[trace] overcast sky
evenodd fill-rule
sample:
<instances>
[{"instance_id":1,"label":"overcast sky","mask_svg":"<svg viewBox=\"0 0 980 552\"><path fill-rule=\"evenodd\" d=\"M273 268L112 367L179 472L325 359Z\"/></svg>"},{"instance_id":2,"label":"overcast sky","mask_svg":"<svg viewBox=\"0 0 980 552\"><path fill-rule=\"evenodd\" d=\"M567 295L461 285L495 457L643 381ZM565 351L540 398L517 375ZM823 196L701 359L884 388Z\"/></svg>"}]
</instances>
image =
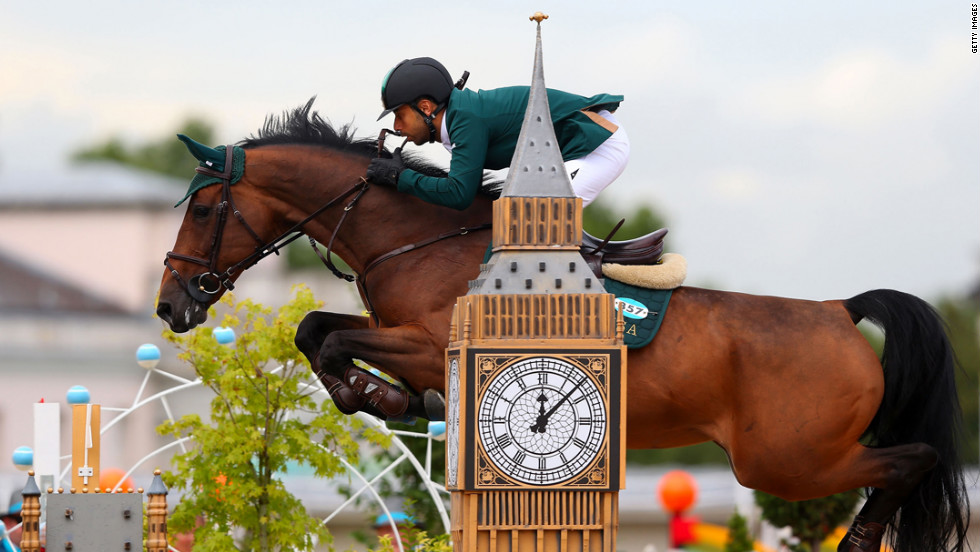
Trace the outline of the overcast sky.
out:
<instances>
[{"instance_id":1,"label":"overcast sky","mask_svg":"<svg viewBox=\"0 0 980 552\"><path fill-rule=\"evenodd\" d=\"M363 136L375 135L386 121L378 123L380 79L402 58L427 55L442 59L454 77L469 69L471 89L530 83L535 31L527 16L539 10L551 15L543 26L546 85L584 94L621 93L627 98L617 115L632 139L633 156L623 176L602 195L625 215L639 203L648 203L665 216L670 227L667 248L688 258L690 283L753 293L817 299L842 298L879 286L900 289L931 299L965 292L980 279L980 54L971 53L971 1L663 2L494 1L467 8L464 2L198 1L0 1L0 185L12 186L11 176L28 168L63 163L70 151L120 134L138 144L172 132L190 114L215 123L219 142L234 142L258 130L266 115L295 107L316 95L315 108L335 123L353 122ZM441 146L422 148L443 161Z\"/></svg>"}]
</instances>

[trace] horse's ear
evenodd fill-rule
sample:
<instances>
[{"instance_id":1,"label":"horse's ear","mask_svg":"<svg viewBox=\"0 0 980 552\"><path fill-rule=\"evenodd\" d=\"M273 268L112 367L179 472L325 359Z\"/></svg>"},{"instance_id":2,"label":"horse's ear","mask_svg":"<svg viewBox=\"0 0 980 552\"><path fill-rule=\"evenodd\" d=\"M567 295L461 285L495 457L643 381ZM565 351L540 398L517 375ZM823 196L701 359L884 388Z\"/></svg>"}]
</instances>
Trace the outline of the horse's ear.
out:
<instances>
[{"instance_id":1,"label":"horse's ear","mask_svg":"<svg viewBox=\"0 0 980 552\"><path fill-rule=\"evenodd\" d=\"M184 142L190 153L204 165L220 172L224 170L225 154L213 148L204 145L197 142L183 134L177 134L178 139Z\"/></svg>"}]
</instances>

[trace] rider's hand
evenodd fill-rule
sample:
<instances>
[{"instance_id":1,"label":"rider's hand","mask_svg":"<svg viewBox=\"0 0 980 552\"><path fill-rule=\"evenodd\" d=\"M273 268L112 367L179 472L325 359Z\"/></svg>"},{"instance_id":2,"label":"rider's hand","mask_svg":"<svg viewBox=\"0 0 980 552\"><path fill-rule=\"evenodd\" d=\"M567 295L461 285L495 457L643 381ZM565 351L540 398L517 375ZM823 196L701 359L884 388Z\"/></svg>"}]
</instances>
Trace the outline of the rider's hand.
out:
<instances>
[{"instance_id":1,"label":"rider's hand","mask_svg":"<svg viewBox=\"0 0 980 552\"><path fill-rule=\"evenodd\" d=\"M376 158L371 160L366 175L369 180L375 183L393 186L397 186L399 175L405 168L401 155L401 147L394 150L391 158Z\"/></svg>"}]
</instances>

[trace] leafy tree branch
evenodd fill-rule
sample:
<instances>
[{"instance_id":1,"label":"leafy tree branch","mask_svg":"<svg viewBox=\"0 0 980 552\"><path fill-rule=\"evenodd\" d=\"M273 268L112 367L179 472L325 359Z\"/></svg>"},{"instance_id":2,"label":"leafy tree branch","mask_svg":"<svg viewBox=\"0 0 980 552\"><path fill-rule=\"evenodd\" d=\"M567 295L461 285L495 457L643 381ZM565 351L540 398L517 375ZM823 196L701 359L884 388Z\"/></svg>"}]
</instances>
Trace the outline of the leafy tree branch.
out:
<instances>
[{"instance_id":1,"label":"leafy tree branch","mask_svg":"<svg viewBox=\"0 0 980 552\"><path fill-rule=\"evenodd\" d=\"M225 316L222 325L234 330L238 338L228 346L218 343L209 328L200 328L181 336L166 331L164 336L181 350L179 358L192 365L204 385L214 393L208 421L194 413L159 426L160 433L178 438L190 437L191 449L173 458L173 471L164 475L168 486L184 493L168 524L173 533L194 531L194 551L228 551L312 550L317 541L331 542L331 536L320 520L309 515L300 501L286 489L282 478L295 463L309 466L317 477L332 478L347 472L344 463L356 464L361 443L366 440L384 448L389 442L377 431L363 430L359 419L340 414L328 398L318 403L314 398L317 384L305 360L292 344L296 327L306 313L319 307L308 288L297 288L294 299L273 314L271 310L247 300L237 303L230 293L221 301L233 311Z\"/></svg>"}]
</instances>

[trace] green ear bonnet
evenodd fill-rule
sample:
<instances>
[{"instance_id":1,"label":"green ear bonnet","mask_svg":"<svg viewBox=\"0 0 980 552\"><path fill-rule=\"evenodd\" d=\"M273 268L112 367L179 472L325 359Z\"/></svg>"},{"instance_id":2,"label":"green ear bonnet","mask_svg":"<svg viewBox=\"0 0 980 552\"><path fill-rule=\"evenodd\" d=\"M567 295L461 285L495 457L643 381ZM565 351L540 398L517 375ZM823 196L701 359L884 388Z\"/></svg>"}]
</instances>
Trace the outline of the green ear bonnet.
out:
<instances>
[{"instance_id":1,"label":"green ear bonnet","mask_svg":"<svg viewBox=\"0 0 980 552\"><path fill-rule=\"evenodd\" d=\"M199 143L184 135L178 133L177 137L185 144L192 155L200 161L200 166L220 172L225 172L226 146L219 146L212 148ZM185 196L175 204L175 208L202 188L215 184L219 184L223 181L215 176L198 173L192 180ZM229 183L233 184L240 180L244 172L245 158L245 149L233 145L232 158L232 169Z\"/></svg>"}]
</instances>

